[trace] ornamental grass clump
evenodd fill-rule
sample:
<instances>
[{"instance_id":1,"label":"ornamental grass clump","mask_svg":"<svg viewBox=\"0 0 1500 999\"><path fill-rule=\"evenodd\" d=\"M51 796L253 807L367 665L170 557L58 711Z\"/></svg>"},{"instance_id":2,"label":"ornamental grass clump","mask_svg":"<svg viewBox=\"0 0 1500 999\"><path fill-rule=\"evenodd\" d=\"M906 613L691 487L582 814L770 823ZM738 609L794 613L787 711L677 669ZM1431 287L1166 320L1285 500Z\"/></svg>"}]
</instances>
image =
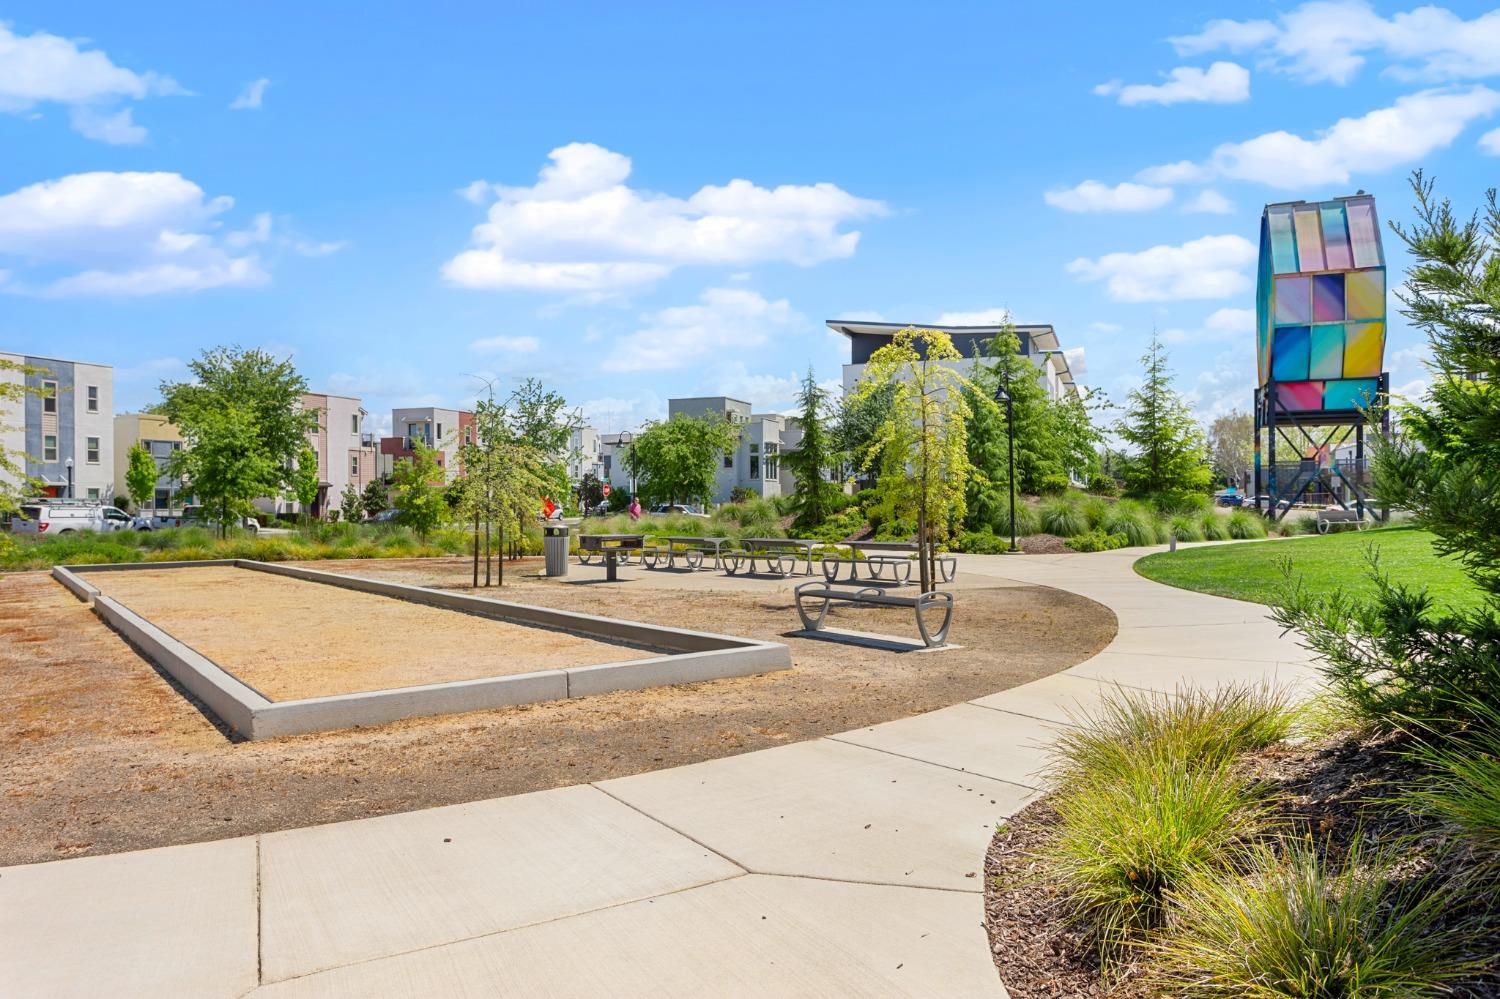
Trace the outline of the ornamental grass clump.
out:
<instances>
[{"instance_id":1,"label":"ornamental grass clump","mask_svg":"<svg viewBox=\"0 0 1500 999\"><path fill-rule=\"evenodd\" d=\"M1230 537L1237 540L1260 539L1267 537L1267 531L1264 519L1258 515L1246 512L1240 508L1232 512L1228 519L1227 529Z\"/></svg>"},{"instance_id":2,"label":"ornamental grass clump","mask_svg":"<svg viewBox=\"0 0 1500 999\"><path fill-rule=\"evenodd\" d=\"M1428 884L1399 872L1394 853L1365 854L1358 844L1332 861L1319 855L1310 844L1292 841L1282 857L1267 849L1257 849L1243 871L1203 866L1185 877L1172 893L1173 928L1148 946L1154 987L1162 994L1195 999L1350 999L1440 995L1476 970L1476 961L1465 957L1465 931L1444 926L1444 911L1457 901L1451 888Z\"/></svg>"},{"instance_id":3,"label":"ornamental grass clump","mask_svg":"<svg viewBox=\"0 0 1500 999\"><path fill-rule=\"evenodd\" d=\"M1232 864L1239 851L1271 824L1267 793L1227 763L1188 765L1164 745L1114 756L1107 765L1058 793L1054 802L1060 820L1056 837L1039 851L1047 880L1065 893L1071 913L1096 944L1105 967L1114 964L1125 947L1165 922L1170 898L1196 875Z\"/></svg>"},{"instance_id":4,"label":"ornamental grass clump","mask_svg":"<svg viewBox=\"0 0 1500 999\"><path fill-rule=\"evenodd\" d=\"M1089 530L1090 525L1086 516L1076 503L1067 499L1053 499L1041 503L1041 520L1043 529L1048 533L1066 538L1081 534Z\"/></svg>"},{"instance_id":5,"label":"ornamental grass clump","mask_svg":"<svg viewBox=\"0 0 1500 999\"><path fill-rule=\"evenodd\" d=\"M1227 519L1210 510L1202 516L1200 524L1205 540L1214 541L1220 541L1229 539Z\"/></svg>"},{"instance_id":6,"label":"ornamental grass clump","mask_svg":"<svg viewBox=\"0 0 1500 999\"><path fill-rule=\"evenodd\" d=\"M1148 546L1158 543L1153 513L1142 505L1133 501L1120 501L1111 507L1100 526L1108 534L1123 534L1128 538L1131 546Z\"/></svg>"},{"instance_id":7,"label":"ornamental grass clump","mask_svg":"<svg viewBox=\"0 0 1500 999\"><path fill-rule=\"evenodd\" d=\"M1170 525L1170 532L1181 542L1193 542L1206 540L1200 518L1191 515L1179 514L1171 518Z\"/></svg>"}]
</instances>

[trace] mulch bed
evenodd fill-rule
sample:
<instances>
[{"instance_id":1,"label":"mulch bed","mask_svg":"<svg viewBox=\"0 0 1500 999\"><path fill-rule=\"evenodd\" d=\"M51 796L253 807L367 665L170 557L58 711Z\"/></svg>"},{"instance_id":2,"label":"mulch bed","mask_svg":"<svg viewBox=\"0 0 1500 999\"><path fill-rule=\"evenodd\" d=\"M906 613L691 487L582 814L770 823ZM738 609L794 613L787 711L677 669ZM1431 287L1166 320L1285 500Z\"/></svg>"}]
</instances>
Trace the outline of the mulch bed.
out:
<instances>
[{"instance_id":1,"label":"mulch bed","mask_svg":"<svg viewBox=\"0 0 1500 999\"><path fill-rule=\"evenodd\" d=\"M1323 850L1336 855L1357 840L1386 844L1408 838L1410 859L1416 871L1455 870L1468 866L1472 859L1458 850L1441 857L1436 849L1445 839L1429 824L1404 809L1384 804L1382 800L1413 786L1418 767L1399 755L1407 743L1399 735L1360 739L1345 735L1274 747L1246 757L1245 767L1275 788L1292 835L1310 834ZM1053 833L1058 817L1047 797L1022 810L996 832L986 856L986 922L994 960L1012 999L1067 997L1128 997L1144 995L1140 965L1122 965L1108 982L1102 980L1096 954L1086 934L1068 919L1066 899L1048 883L1033 857ZM1499 968L1448 993L1462 999L1492 999L1500 995ZM1500 954L1500 925L1474 947L1477 956ZM1448 917L1456 923L1476 913L1457 910Z\"/></svg>"}]
</instances>

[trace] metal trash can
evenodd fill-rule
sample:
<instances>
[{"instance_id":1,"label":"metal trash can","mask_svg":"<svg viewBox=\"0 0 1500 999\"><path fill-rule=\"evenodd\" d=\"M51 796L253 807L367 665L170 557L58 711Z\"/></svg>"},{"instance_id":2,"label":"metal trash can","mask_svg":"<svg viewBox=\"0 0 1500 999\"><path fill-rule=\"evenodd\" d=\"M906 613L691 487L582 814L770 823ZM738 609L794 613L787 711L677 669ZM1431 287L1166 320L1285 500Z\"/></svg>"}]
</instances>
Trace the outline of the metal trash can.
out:
<instances>
[{"instance_id":1,"label":"metal trash can","mask_svg":"<svg viewBox=\"0 0 1500 999\"><path fill-rule=\"evenodd\" d=\"M543 524L545 568L546 577L559 577L567 575L569 569L570 525L559 522L548 522Z\"/></svg>"}]
</instances>

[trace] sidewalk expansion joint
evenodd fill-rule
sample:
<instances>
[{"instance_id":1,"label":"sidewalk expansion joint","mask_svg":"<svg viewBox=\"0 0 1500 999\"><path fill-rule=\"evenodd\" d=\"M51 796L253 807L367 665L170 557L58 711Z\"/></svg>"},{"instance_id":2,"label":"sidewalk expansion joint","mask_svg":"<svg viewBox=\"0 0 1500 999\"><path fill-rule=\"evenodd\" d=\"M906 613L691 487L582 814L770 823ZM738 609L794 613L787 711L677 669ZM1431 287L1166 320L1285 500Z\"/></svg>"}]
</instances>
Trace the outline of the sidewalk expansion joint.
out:
<instances>
[{"instance_id":1,"label":"sidewalk expansion joint","mask_svg":"<svg viewBox=\"0 0 1500 999\"><path fill-rule=\"evenodd\" d=\"M841 744L923 764L957 773L1010 785L1033 793L1043 789L1038 787L1021 783L1017 781L993 776L977 771L952 766L882 748L878 748L846 740L836 735L821 737L827 740L837 742Z\"/></svg>"},{"instance_id":2,"label":"sidewalk expansion joint","mask_svg":"<svg viewBox=\"0 0 1500 999\"><path fill-rule=\"evenodd\" d=\"M695 837L675 827L631 802L601 787L597 782L589 785L609 797L675 834L697 845L746 873L756 873L747 865L735 859Z\"/></svg>"}]
</instances>

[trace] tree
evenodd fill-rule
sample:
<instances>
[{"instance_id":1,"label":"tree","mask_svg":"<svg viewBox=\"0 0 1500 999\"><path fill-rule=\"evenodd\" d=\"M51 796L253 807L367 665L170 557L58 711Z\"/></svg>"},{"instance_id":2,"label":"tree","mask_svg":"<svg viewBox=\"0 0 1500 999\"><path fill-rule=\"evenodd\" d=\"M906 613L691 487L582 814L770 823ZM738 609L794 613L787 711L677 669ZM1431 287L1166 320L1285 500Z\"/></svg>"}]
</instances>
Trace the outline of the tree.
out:
<instances>
[{"instance_id":1,"label":"tree","mask_svg":"<svg viewBox=\"0 0 1500 999\"><path fill-rule=\"evenodd\" d=\"M797 397L800 412L797 418L802 435L797 448L784 454L781 462L793 473L795 485L793 502L797 517L794 526L800 530L814 529L833 514L841 486L828 479L828 472L836 470L838 462L828 427L829 392L817 383L810 367Z\"/></svg>"},{"instance_id":2,"label":"tree","mask_svg":"<svg viewBox=\"0 0 1500 999\"><path fill-rule=\"evenodd\" d=\"M888 417L895 390L893 385L883 385L862 395L847 394L840 405L833 429L833 447L841 461L862 469L871 444L875 441L880 427ZM878 460L869 465L878 468Z\"/></svg>"},{"instance_id":3,"label":"tree","mask_svg":"<svg viewBox=\"0 0 1500 999\"><path fill-rule=\"evenodd\" d=\"M158 465L148 449L138 441L129 448L125 478L127 491L139 511L144 509L148 501L154 502L156 484L160 475Z\"/></svg>"},{"instance_id":4,"label":"tree","mask_svg":"<svg viewBox=\"0 0 1500 999\"><path fill-rule=\"evenodd\" d=\"M603 482L595 472L591 471L583 474L578 486L579 501L582 508L587 510L592 508L604 500Z\"/></svg>"},{"instance_id":5,"label":"tree","mask_svg":"<svg viewBox=\"0 0 1500 999\"><path fill-rule=\"evenodd\" d=\"M559 394L546 388L537 378L527 378L522 381L512 393L503 411L505 422L513 439L525 441L540 452L555 460L562 460L565 456L572 433L582 425L582 415L576 410L568 411L566 400Z\"/></svg>"},{"instance_id":6,"label":"tree","mask_svg":"<svg viewBox=\"0 0 1500 999\"><path fill-rule=\"evenodd\" d=\"M248 512L250 498L260 495L263 483L275 478L279 472L256 444L261 434L254 411L227 404L220 408L195 410L190 424L180 427L185 446L173 455L170 465L174 474L188 481L194 494L205 508L216 515L220 536L224 535L232 518Z\"/></svg>"},{"instance_id":7,"label":"tree","mask_svg":"<svg viewBox=\"0 0 1500 999\"><path fill-rule=\"evenodd\" d=\"M449 508L444 498L444 472L437 459L437 451L428 447L419 440L413 440L413 456L395 463L393 478L394 500L398 523L413 529L424 539L449 516Z\"/></svg>"},{"instance_id":8,"label":"tree","mask_svg":"<svg viewBox=\"0 0 1500 999\"><path fill-rule=\"evenodd\" d=\"M27 494L40 488L40 481L27 475L25 467L26 455L24 451L12 450L0 445L0 513L10 513L15 511ZM44 369L29 366L0 357L0 373L9 372L21 376L16 380L0 379L0 404L20 403L29 395L41 396L41 386L28 386L25 381L29 377L45 374ZM7 431L17 431L23 428L0 424L0 435Z\"/></svg>"},{"instance_id":9,"label":"tree","mask_svg":"<svg viewBox=\"0 0 1500 999\"><path fill-rule=\"evenodd\" d=\"M465 475L460 481L462 512L474 521L474 582L478 586L478 563L482 530L486 586L492 585L491 551L501 554L499 582L502 586L506 537L519 536L524 515L540 507L541 498L552 490L556 479L551 473L557 463L555 452L544 450L544 445L556 442L545 437L545 428L520 417L506 405L496 401L492 394L475 405L473 436L459 448ZM492 531L498 529L498 545L491 549Z\"/></svg>"},{"instance_id":10,"label":"tree","mask_svg":"<svg viewBox=\"0 0 1500 999\"><path fill-rule=\"evenodd\" d=\"M1172 385L1172 378L1165 351L1158 336L1153 332L1148 351L1141 359L1144 370L1143 384L1129 393L1125 414L1115 427L1116 434L1133 448L1122 470L1126 489L1134 494L1208 492L1212 485L1212 471L1205 462L1206 444L1200 427Z\"/></svg>"},{"instance_id":11,"label":"tree","mask_svg":"<svg viewBox=\"0 0 1500 999\"><path fill-rule=\"evenodd\" d=\"M1003 406L972 382L962 389L969 411L966 429L968 460L973 471L966 485L965 500L965 528L971 530L981 530L986 527L997 531L1009 522L1009 492L1008 439Z\"/></svg>"},{"instance_id":12,"label":"tree","mask_svg":"<svg viewBox=\"0 0 1500 999\"><path fill-rule=\"evenodd\" d=\"M1254 430L1252 417L1247 413L1237 409L1213 419L1208 432L1208 448L1209 458L1215 472L1222 479L1240 485L1254 458Z\"/></svg>"},{"instance_id":13,"label":"tree","mask_svg":"<svg viewBox=\"0 0 1500 999\"><path fill-rule=\"evenodd\" d=\"M1044 476L1065 474L1059 443L1052 432L1053 422L1047 389L1041 384L1035 364L1020 351L1020 340L1008 323L987 345L987 358L975 366L971 377L975 392L993 400L999 387L1011 395L1015 426L1015 463L1019 492L1038 493ZM1005 469L981 467L980 472L985 479L1007 483ZM1000 430L1004 432L1004 416Z\"/></svg>"},{"instance_id":14,"label":"tree","mask_svg":"<svg viewBox=\"0 0 1500 999\"><path fill-rule=\"evenodd\" d=\"M307 444L307 434L317 427L317 412L302 410L302 398L308 386L289 361L279 361L264 351L215 346L188 364L194 379L186 382L162 382L163 402L156 409L177 425L186 442L206 434L223 433L225 414L233 411L235 424L250 427L252 435L241 442L251 460L245 467L256 469L262 477L256 481L237 477L235 486L245 492L227 498L242 507L255 497L281 495L292 487L299 454ZM187 478L188 447L172 456L171 473ZM206 495L194 480L194 491L200 498Z\"/></svg>"},{"instance_id":15,"label":"tree","mask_svg":"<svg viewBox=\"0 0 1500 999\"><path fill-rule=\"evenodd\" d=\"M361 493L354 483L350 482L346 486L341 496L340 509L344 521L351 523L356 523L361 519L362 505Z\"/></svg>"},{"instance_id":16,"label":"tree","mask_svg":"<svg viewBox=\"0 0 1500 999\"><path fill-rule=\"evenodd\" d=\"M292 493L299 504L304 521L311 519L312 506L316 503L320 489L320 481L317 453L311 445L304 440L303 446L297 457L296 465L291 476Z\"/></svg>"},{"instance_id":17,"label":"tree","mask_svg":"<svg viewBox=\"0 0 1500 999\"><path fill-rule=\"evenodd\" d=\"M1405 315L1428 336L1433 380L1425 400L1398 406L1402 438L1375 440L1375 489L1381 501L1411 511L1416 524L1434 533L1436 550L1461 560L1472 577L1491 594L1500 595L1500 324L1500 210L1494 189L1489 189L1485 211L1463 222L1456 218L1448 199L1435 199L1433 184L1418 171L1411 180L1416 199L1416 221L1410 229L1392 226L1415 258L1401 294Z\"/></svg>"},{"instance_id":18,"label":"tree","mask_svg":"<svg viewBox=\"0 0 1500 999\"><path fill-rule=\"evenodd\" d=\"M951 522L962 521L965 511L965 490L972 471L968 456L966 423L970 415L964 391L969 382L948 363L961 357L946 332L908 327L897 333L891 342L873 353L853 394L857 397L880 391L882 386L893 386L890 411L862 456L867 468L878 460L881 473L877 485L880 507L899 516L915 516L922 593L935 588L935 544L947 538Z\"/></svg>"},{"instance_id":19,"label":"tree","mask_svg":"<svg viewBox=\"0 0 1500 999\"><path fill-rule=\"evenodd\" d=\"M637 490L651 502L708 502L713 492L720 455L738 447L740 431L720 415L694 417L680 414L666 421L649 423L633 440L626 461L637 480Z\"/></svg>"},{"instance_id":20,"label":"tree","mask_svg":"<svg viewBox=\"0 0 1500 999\"><path fill-rule=\"evenodd\" d=\"M372 518L390 507L390 497L385 483L379 479L374 479L365 486L361 496L361 503L363 512L366 518Z\"/></svg>"},{"instance_id":21,"label":"tree","mask_svg":"<svg viewBox=\"0 0 1500 999\"><path fill-rule=\"evenodd\" d=\"M1091 413L1109 406L1101 390L1089 389L1079 396L1068 396L1050 402L1048 409L1048 431L1055 453L1064 473L1085 482L1100 470L1101 464L1100 447L1104 441L1104 435L1095 423Z\"/></svg>"}]
</instances>

